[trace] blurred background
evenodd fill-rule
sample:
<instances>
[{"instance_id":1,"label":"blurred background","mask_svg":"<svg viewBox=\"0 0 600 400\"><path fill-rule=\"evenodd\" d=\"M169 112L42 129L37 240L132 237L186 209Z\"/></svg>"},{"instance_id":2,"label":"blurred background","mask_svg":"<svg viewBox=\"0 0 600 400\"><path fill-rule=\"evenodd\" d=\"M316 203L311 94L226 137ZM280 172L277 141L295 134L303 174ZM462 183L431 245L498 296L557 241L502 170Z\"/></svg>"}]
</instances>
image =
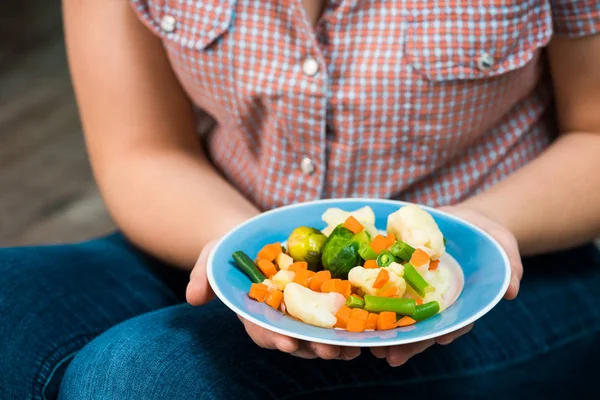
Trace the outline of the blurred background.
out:
<instances>
[{"instance_id":1,"label":"blurred background","mask_svg":"<svg viewBox=\"0 0 600 400\"><path fill-rule=\"evenodd\" d=\"M61 21L60 0L0 0L0 246L55 243L84 240L113 230L114 226L104 207L94 183L88 163L66 60Z\"/></svg>"}]
</instances>

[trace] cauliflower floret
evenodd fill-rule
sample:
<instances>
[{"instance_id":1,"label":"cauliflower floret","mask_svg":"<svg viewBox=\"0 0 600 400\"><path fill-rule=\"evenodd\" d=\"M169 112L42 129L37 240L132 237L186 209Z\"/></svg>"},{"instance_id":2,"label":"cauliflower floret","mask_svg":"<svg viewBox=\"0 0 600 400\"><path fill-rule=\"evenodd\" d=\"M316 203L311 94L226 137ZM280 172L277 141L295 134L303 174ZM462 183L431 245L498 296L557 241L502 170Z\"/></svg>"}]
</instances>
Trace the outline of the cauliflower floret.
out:
<instances>
[{"instance_id":1,"label":"cauliflower floret","mask_svg":"<svg viewBox=\"0 0 600 400\"><path fill-rule=\"evenodd\" d=\"M403 277L404 275L404 266L401 264L396 262L392 262L387 268L388 270L392 271L397 275L400 277Z\"/></svg>"},{"instance_id":2,"label":"cauliflower floret","mask_svg":"<svg viewBox=\"0 0 600 400\"><path fill-rule=\"evenodd\" d=\"M271 279L264 279L262 283L267 286L269 290L273 290L277 289L277 287Z\"/></svg>"},{"instance_id":3,"label":"cauliflower floret","mask_svg":"<svg viewBox=\"0 0 600 400\"><path fill-rule=\"evenodd\" d=\"M275 261L278 266L280 270L288 270L288 268L292 265L294 261L292 257L284 253L280 253L277 257Z\"/></svg>"},{"instance_id":4,"label":"cauliflower floret","mask_svg":"<svg viewBox=\"0 0 600 400\"><path fill-rule=\"evenodd\" d=\"M427 212L421 208L415 205L407 205L388 216L387 232L394 234L396 238L405 242L415 248L421 248L428 252L434 260L438 259L445 253L445 248L442 234L438 226L432 216Z\"/></svg>"},{"instance_id":5,"label":"cauliflower floret","mask_svg":"<svg viewBox=\"0 0 600 400\"><path fill-rule=\"evenodd\" d=\"M342 294L334 292L328 293L321 293L315 292L296 283L292 282L285 287L284 294L284 301L287 312L294 317L306 323L316 326L327 328L333 328L337 321L336 313L345 303L345 298Z\"/></svg>"},{"instance_id":6,"label":"cauliflower floret","mask_svg":"<svg viewBox=\"0 0 600 400\"><path fill-rule=\"evenodd\" d=\"M374 238L378 233L377 229L375 227L375 216L373 211L368 205L354 211L350 212L337 208L330 208L326 210L322 216L322 220L329 225L322 231L325 235L329 236L336 226L344 223L349 216L352 216L360 222L364 226L366 231Z\"/></svg>"},{"instance_id":7,"label":"cauliflower floret","mask_svg":"<svg viewBox=\"0 0 600 400\"><path fill-rule=\"evenodd\" d=\"M283 291L287 285L288 284L294 280L295 274L293 271L279 270L276 274L271 277L271 280L278 290L279 290Z\"/></svg>"},{"instance_id":8,"label":"cauliflower floret","mask_svg":"<svg viewBox=\"0 0 600 400\"><path fill-rule=\"evenodd\" d=\"M444 310L445 308L445 303L441 294L436 292L430 292L432 293L427 293L423 299L423 304L433 301L437 301L440 307L440 311Z\"/></svg>"},{"instance_id":9,"label":"cauliflower floret","mask_svg":"<svg viewBox=\"0 0 600 400\"><path fill-rule=\"evenodd\" d=\"M429 271L429 270L422 274L423 278L432 286L435 288L435 292L442 295L448 290L449 286L449 280L450 278L446 269L440 269L433 271Z\"/></svg>"},{"instance_id":10,"label":"cauliflower floret","mask_svg":"<svg viewBox=\"0 0 600 400\"><path fill-rule=\"evenodd\" d=\"M382 268L372 268L366 269L362 267L356 267L351 269L348 275L348 279L354 287L358 287L365 293L371 295L376 295L381 290L385 290L390 287L396 287L397 290L395 295L402 296L406 290L406 283L403 277L399 276L394 269L391 270L387 267L389 278L388 282L380 289L373 288L373 284ZM400 270L396 267L394 268L400 272ZM403 275L403 266L401 270Z\"/></svg>"}]
</instances>

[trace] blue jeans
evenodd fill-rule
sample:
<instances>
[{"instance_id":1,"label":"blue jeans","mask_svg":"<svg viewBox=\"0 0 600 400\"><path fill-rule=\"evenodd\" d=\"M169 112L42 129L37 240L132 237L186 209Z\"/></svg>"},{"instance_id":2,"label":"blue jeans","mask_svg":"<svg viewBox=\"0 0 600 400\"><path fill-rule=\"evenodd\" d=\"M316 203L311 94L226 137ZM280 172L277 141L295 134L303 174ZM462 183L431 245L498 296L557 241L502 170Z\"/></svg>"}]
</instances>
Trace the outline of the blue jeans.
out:
<instances>
[{"instance_id":1,"label":"blue jeans","mask_svg":"<svg viewBox=\"0 0 600 400\"><path fill-rule=\"evenodd\" d=\"M517 300L500 304L475 324L473 331L448 346L435 346L398 368L392 368L366 351L354 361L301 360L279 352L260 349L250 341L237 317L217 300L196 309L182 302L187 274L171 269L137 250L119 234L75 245L0 249L0 399L122 400L179 399L323 399L346 395L353 398L373 399L378 397L424 399L440 396L447 398L523 399L542 398L596 398L600 352L600 253L592 245L524 260L526 273Z\"/></svg>"}]
</instances>

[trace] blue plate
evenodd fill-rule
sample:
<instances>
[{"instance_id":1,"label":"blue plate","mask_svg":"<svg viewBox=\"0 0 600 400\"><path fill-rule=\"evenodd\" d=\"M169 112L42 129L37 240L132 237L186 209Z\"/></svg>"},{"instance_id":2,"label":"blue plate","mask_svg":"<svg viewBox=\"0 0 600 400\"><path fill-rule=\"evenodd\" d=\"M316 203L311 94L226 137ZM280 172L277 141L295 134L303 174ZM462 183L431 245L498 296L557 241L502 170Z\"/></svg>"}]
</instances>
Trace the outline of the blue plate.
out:
<instances>
[{"instance_id":1,"label":"blue plate","mask_svg":"<svg viewBox=\"0 0 600 400\"><path fill-rule=\"evenodd\" d=\"M397 345L425 340L453 332L477 320L494 307L502 298L508 287L510 276L510 266L507 256L501 246L489 235L473 225L458 218L429 207L421 207L432 214L447 240L446 252L459 263L464 277L464 285L454 303L436 316L408 327L385 331L354 333L342 330L319 328L304 323L247 297L251 281L233 265L232 253L240 249L253 258L265 244L280 241L285 241L293 229L299 226L310 226L320 229L326 227L320 216L329 208L334 207L349 211L368 205L374 210L377 229L385 230L389 214L410 203L387 200L361 199L332 199L297 204L268 211L242 224L222 238L213 250L208 261L208 276L210 284L219 299L239 315L267 329L292 337L308 341L345 346L368 347Z\"/></svg>"}]
</instances>

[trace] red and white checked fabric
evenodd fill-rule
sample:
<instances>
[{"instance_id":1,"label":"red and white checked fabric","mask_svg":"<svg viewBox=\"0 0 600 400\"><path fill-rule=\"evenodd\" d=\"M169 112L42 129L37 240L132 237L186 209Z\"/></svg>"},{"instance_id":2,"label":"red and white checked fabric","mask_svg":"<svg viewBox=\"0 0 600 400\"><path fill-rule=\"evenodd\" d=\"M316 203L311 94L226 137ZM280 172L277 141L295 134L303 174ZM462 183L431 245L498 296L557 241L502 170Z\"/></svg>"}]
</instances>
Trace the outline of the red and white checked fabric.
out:
<instances>
[{"instance_id":1,"label":"red and white checked fabric","mask_svg":"<svg viewBox=\"0 0 600 400\"><path fill-rule=\"evenodd\" d=\"M333 197L395 198L436 206L455 203L498 182L536 157L549 144L551 128L543 117L551 99L542 50L554 34L574 36L592 35L600 31L600 0L387 0L331 0L318 25L311 26L299 0L130 0L141 19L163 41L176 74L193 102L217 121L219 126L207 137L207 148L215 164L240 191L263 209L313 199Z\"/></svg>"}]
</instances>

